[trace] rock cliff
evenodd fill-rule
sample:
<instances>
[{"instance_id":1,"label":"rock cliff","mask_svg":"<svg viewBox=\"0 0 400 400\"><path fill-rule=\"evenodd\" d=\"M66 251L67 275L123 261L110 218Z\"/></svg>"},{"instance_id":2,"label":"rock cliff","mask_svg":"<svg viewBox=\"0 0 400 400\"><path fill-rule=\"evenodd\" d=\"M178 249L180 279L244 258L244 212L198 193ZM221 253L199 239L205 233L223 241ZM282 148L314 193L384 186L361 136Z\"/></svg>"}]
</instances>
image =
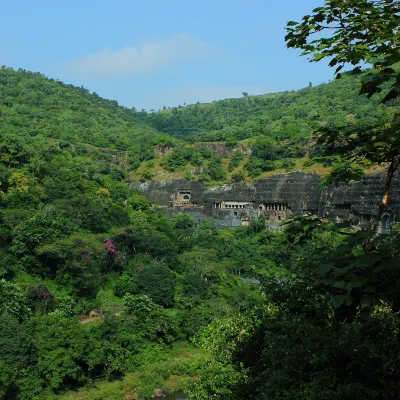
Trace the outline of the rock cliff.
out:
<instances>
[{"instance_id":1,"label":"rock cliff","mask_svg":"<svg viewBox=\"0 0 400 400\"><path fill-rule=\"evenodd\" d=\"M366 174L360 181L320 187L321 178L316 175L298 171L285 174L279 174L256 181L250 184L230 184L209 188L197 181L176 180L168 182L164 181L153 181L134 185L141 189L150 201L166 208L168 214L172 216L177 213L188 212L197 220L205 218L212 220L217 227L226 227L246 225L253 219L261 217L265 218L267 225L277 228L279 221L290 215L309 211L336 221L357 217L361 223L368 222L377 215L378 205L382 197L385 175L381 173ZM400 177L398 173L394 179L388 206L385 214L390 221L396 221L400 214Z\"/></svg>"}]
</instances>

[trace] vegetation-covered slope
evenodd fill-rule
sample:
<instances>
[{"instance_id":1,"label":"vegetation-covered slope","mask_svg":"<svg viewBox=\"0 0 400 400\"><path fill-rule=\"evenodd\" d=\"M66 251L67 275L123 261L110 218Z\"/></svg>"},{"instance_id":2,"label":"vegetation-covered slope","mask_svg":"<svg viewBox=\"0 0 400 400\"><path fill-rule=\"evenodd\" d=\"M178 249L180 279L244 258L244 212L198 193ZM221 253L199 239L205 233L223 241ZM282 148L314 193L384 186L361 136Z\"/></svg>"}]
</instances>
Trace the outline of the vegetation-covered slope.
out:
<instances>
[{"instance_id":1,"label":"vegetation-covered slope","mask_svg":"<svg viewBox=\"0 0 400 400\"><path fill-rule=\"evenodd\" d=\"M172 142L173 151L163 155L158 154L154 163L142 167L138 172L144 172L143 176L161 180L186 177L212 183L230 181L236 182L261 177L273 173L299 169L318 173L323 175L328 173L332 164L340 159L336 157L321 157L325 147L316 144L314 134L316 130L326 127L340 129L347 127L362 129L384 123L390 119L391 110L380 105L378 97L371 100L359 95L360 78L348 75L342 79L314 87L310 86L298 91L270 94L262 96L245 96L240 99L232 99L169 109L154 113L137 113L140 119L160 131L185 141ZM208 149L218 147L226 149L216 154L199 151L202 147L190 145L195 142L215 142L217 146L205 144ZM197 177L189 172L203 167L201 176ZM139 179L143 179L142 175L135 174Z\"/></svg>"},{"instance_id":2,"label":"vegetation-covered slope","mask_svg":"<svg viewBox=\"0 0 400 400\"><path fill-rule=\"evenodd\" d=\"M128 184L129 175L141 161L154 158L154 146L165 146L174 141L141 127L128 111L79 89L46 79L39 74L2 69L0 143L0 399L52 399L69 389L77 389L99 379L114 379L126 374L128 384L113 394L114 398L150 395L159 385L169 392L184 386L209 359L206 351L186 349L185 343L212 320L262 303L261 289L250 282L242 282L237 272L250 271L255 264L264 265L261 249L247 230L238 233L237 238L218 233L206 221L199 226L186 214L169 221L159 208L151 206L145 198ZM241 251L232 243L240 240ZM274 248L283 239L277 236ZM115 128L113 137L108 127Z\"/></svg>"},{"instance_id":3,"label":"vegetation-covered slope","mask_svg":"<svg viewBox=\"0 0 400 400\"><path fill-rule=\"evenodd\" d=\"M245 96L239 99L229 99L206 104L198 104L174 108L148 114L142 118L158 130L180 138L196 136L193 140L202 141L223 141L233 138L239 140L260 135L265 135L280 141L289 139L296 142L309 138L316 129L324 125L337 125L341 126L347 123L360 124L376 123L382 116L382 110L376 107L380 99L369 100L364 96L359 96L360 79L353 77L347 77L343 79L296 91L268 94L260 96Z\"/></svg>"},{"instance_id":4,"label":"vegetation-covered slope","mask_svg":"<svg viewBox=\"0 0 400 400\"><path fill-rule=\"evenodd\" d=\"M115 101L106 100L82 87L80 88L47 78L39 73L34 73L23 70L15 71L11 68L1 67L0 72L0 127L2 134L15 134L27 137L39 136L56 139L66 142L83 143L101 147L108 147L114 149L127 149L140 136L153 133L152 129L147 128L138 122L134 112L122 107Z\"/></svg>"},{"instance_id":5,"label":"vegetation-covered slope","mask_svg":"<svg viewBox=\"0 0 400 400\"><path fill-rule=\"evenodd\" d=\"M32 152L35 148L41 151L50 145L63 147L71 145L89 152L98 157L96 148L89 151L89 145L102 148L102 157L113 161L114 165L126 179L147 181L151 179L168 180L177 178L196 179L213 184L221 182L251 179L271 173L299 169L325 174L333 159L320 159L319 150L310 139L313 131L321 126L351 124L355 126L374 124L386 113L374 103L356 95L357 79L351 78L293 92L272 94L254 97L250 96L207 104L174 109L146 115L121 107L114 101L105 100L83 88L79 88L46 78L41 74L2 68L0 72L0 104L2 139L2 146L4 153ZM221 153L209 146L203 149L186 142L195 140L222 140L221 145L227 150ZM157 132L157 129L181 138L187 135L184 141ZM201 168L201 175L190 173ZM202 135L192 136L200 131Z\"/></svg>"}]
</instances>

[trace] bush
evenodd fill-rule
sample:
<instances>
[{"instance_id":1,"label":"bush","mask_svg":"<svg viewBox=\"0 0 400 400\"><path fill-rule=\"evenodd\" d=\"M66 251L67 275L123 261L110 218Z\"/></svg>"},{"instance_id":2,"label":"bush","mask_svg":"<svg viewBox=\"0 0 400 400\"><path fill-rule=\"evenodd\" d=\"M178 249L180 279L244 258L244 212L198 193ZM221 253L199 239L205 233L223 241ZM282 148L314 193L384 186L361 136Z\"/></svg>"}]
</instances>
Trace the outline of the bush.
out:
<instances>
[{"instance_id":1,"label":"bush","mask_svg":"<svg viewBox=\"0 0 400 400\"><path fill-rule=\"evenodd\" d=\"M307 160L303 163L303 167L310 167L315 164L315 160L313 159L309 159Z\"/></svg>"},{"instance_id":2,"label":"bush","mask_svg":"<svg viewBox=\"0 0 400 400\"><path fill-rule=\"evenodd\" d=\"M174 320L166 314L160 305L155 304L148 295L126 295L124 298L124 304L126 312L124 320L123 331L123 339L125 343L131 339L133 343L129 346L136 353L138 349L138 345L142 347L150 344L142 343L149 340L152 345L159 343L172 343L178 334L176 325ZM143 355L139 356L143 361Z\"/></svg>"},{"instance_id":3,"label":"bush","mask_svg":"<svg viewBox=\"0 0 400 400\"><path fill-rule=\"evenodd\" d=\"M45 314L54 310L54 297L48 289L44 285L40 284L38 285L28 285L26 294L29 308L35 313Z\"/></svg>"},{"instance_id":4,"label":"bush","mask_svg":"<svg viewBox=\"0 0 400 400\"><path fill-rule=\"evenodd\" d=\"M207 174L201 174L200 176L199 174L198 181L205 184L209 182L210 180L210 176Z\"/></svg>"},{"instance_id":5,"label":"bush","mask_svg":"<svg viewBox=\"0 0 400 400\"><path fill-rule=\"evenodd\" d=\"M236 173L232 175L231 180L232 183L239 183L245 180L245 175L243 171Z\"/></svg>"},{"instance_id":6,"label":"bush","mask_svg":"<svg viewBox=\"0 0 400 400\"><path fill-rule=\"evenodd\" d=\"M137 317L141 319L146 319L149 315L154 313L158 311L158 306L146 295L136 295L128 294L123 298L125 308L128 313Z\"/></svg>"},{"instance_id":7,"label":"bush","mask_svg":"<svg viewBox=\"0 0 400 400\"><path fill-rule=\"evenodd\" d=\"M181 214L174 217L174 224L175 228L182 229L187 229L192 227L195 225L195 221L189 214L183 213L185 214Z\"/></svg>"},{"instance_id":8,"label":"bush","mask_svg":"<svg viewBox=\"0 0 400 400\"><path fill-rule=\"evenodd\" d=\"M185 171L184 174L184 179L189 181L193 179L193 175L189 172L191 171Z\"/></svg>"},{"instance_id":9,"label":"bush","mask_svg":"<svg viewBox=\"0 0 400 400\"><path fill-rule=\"evenodd\" d=\"M201 298L207 298L208 294L209 285L203 278L196 274L186 274L183 279L183 290L182 295L185 297L192 297L197 296Z\"/></svg>"},{"instance_id":10,"label":"bush","mask_svg":"<svg viewBox=\"0 0 400 400\"><path fill-rule=\"evenodd\" d=\"M280 166L285 169L288 170L294 169L296 166L296 162L294 160L290 159L283 159Z\"/></svg>"},{"instance_id":11,"label":"bush","mask_svg":"<svg viewBox=\"0 0 400 400\"><path fill-rule=\"evenodd\" d=\"M144 182L151 181L154 175L154 173L152 171L148 170L144 170L142 173L140 180L142 182Z\"/></svg>"},{"instance_id":12,"label":"bush","mask_svg":"<svg viewBox=\"0 0 400 400\"><path fill-rule=\"evenodd\" d=\"M256 158L257 158L264 160L275 160L277 157L277 153L276 142L272 139L268 137L260 137L253 143L252 148L252 155Z\"/></svg>"},{"instance_id":13,"label":"bush","mask_svg":"<svg viewBox=\"0 0 400 400\"><path fill-rule=\"evenodd\" d=\"M186 339L192 338L198 334L201 328L209 324L211 320L211 313L207 310L200 306L189 310L182 310L179 316L179 326L182 332Z\"/></svg>"},{"instance_id":14,"label":"bush","mask_svg":"<svg viewBox=\"0 0 400 400\"><path fill-rule=\"evenodd\" d=\"M176 280L175 275L164 265L158 263L154 263L138 270L136 278L137 287L136 292L139 294L143 294L149 296L155 303L165 307L172 307L174 303Z\"/></svg>"},{"instance_id":15,"label":"bush","mask_svg":"<svg viewBox=\"0 0 400 400\"><path fill-rule=\"evenodd\" d=\"M215 181L221 181L226 179L226 172L222 167L220 158L215 157L210 160L210 161L208 165L208 173L211 179Z\"/></svg>"},{"instance_id":16,"label":"bush","mask_svg":"<svg viewBox=\"0 0 400 400\"><path fill-rule=\"evenodd\" d=\"M237 145L238 141L239 140L235 137L229 137L226 141L226 145L229 150L231 150Z\"/></svg>"},{"instance_id":17,"label":"bush","mask_svg":"<svg viewBox=\"0 0 400 400\"><path fill-rule=\"evenodd\" d=\"M238 149L234 152L229 164L229 168L228 166L229 171L231 171L239 166L244 157L244 155L242 151Z\"/></svg>"},{"instance_id":18,"label":"bush","mask_svg":"<svg viewBox=\"0 0 400 400\"><path fill-rule=\"evenodd\" d=\"M253 178L257 177L258 176L262 173L262 166L263 164L261 160L256 158L252 158L246 163L245 168L248 173L249 176Z\"/></svg>"},{"instance_id":19,"label":"bush","mask_svg":"<svg viewBox=\"0 0 400 400\"><path fill-rule=\"evenodd\" d=\"M277 165L275 161L273 161L267 160L262 163L262 170L265 172L267 172L275 170L277 167Z\"/></svg>"},{"instance_id":20,"label":"bush","mask_svg":"<svg viewBox=\"0 0 400 400\"><path fill-rule=\"evenodd\" d=\"M137 287L135 278L127 274L122 274L118 279L115 285L114 290L114 294L119 297L123 297L127 294L131 294L135 293L136 287Z\"/></svg>"},{"instance_id":21,"label":"bush","mask_svg":"<svg viewBox=\"0 0 400 400\"><path fill-rule=\"evenodd\" d=\"M22 291L18 286L14 284L3 279L0 279L0 314L8 314L13 316L21 320L27 319L30 314L30 310L27 305L27 300Z\"/></svg>"}]
</instances>

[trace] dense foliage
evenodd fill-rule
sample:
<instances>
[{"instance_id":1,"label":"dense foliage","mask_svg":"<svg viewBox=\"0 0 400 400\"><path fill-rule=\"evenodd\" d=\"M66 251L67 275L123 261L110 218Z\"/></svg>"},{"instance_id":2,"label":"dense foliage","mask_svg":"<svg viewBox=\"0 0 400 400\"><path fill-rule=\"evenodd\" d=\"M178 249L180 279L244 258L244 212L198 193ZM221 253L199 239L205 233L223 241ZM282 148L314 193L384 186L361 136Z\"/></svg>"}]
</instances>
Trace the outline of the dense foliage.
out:
<instances>
[{"instance_id":1,"label":"dense foliage","mask_svg":"<svg viewBox=\"0 0 400 400\"><path fill-rule=\"evenodd\" d=\"M367 98L358 96L360 82L359 78L353 77L316 86L311 85L303 89L296 91L268 94L261 96L248 96L238 99L229 99L206 104L197 104L179 108L174 108L146 115L140 114L143 121L150 124L159 131L181 138L190 138L197 141L224 141L241 140L258 136L267 136L278 142L286 140L294 144L299 151L304 151L304 146L315 130L326 125L335 125L342 126L347 123L357 124L370 122L375 124L382 116L383 111L376 107L378 100L367 101Z\"/></svg>"},{"instance_id":2,"label":"dense foliage","mask_svg":"<svg viewBox=\"0 0 400 400\"><path fill-rule=\"evenodd\" d=\"M257 242L243 230L237 237L215 232L207 223L197 224L190 216L183 214L169 221L157 206L153 206L135 189L127 184L133 166L132 159L138 155L151 160L154 156L154 147L170 143L158 134L138 135L139 129L130 112L79 89L48 80L38 74L2 69L0 73L7 82L0 87L8 97L15 88L13 100L2 102L0 176L0 396L9 399L50 399L70 389L77 389L99 379L113 380L143 370L153 363L164 361L213 319L261 303L263 298L259 288L238 278L237 271L252 270L252 256L258 252ZM142 397L151 394L157 385L164 385L164 379L147 373L128 388ZM168 363L167 370L190 378L207 359L206 355L182 362L180 369ZM65 127L65 134L61 135L56 122L58 115L68 111L84 115L76 127ZM120 142L109 136L103 121L98 130L93 126L108 115L121 129ZM220 172L220 159L207 148L192 152L214 164L215 178ZM35 81L37 86L37 107L41 109L42 120L31 116L32 106L27 97ZM23 102L30 113L21 115L19 128L14 127L12 115ZM243 264L241 251L228 252L235 242L242 247L247 246L247 262ZM126 151L95 147L108 145L112 142ZM93 119L87 128L84 122L91 114ZM182 386L184 382L178 381L169 390ZM42 103L41 95L47 91L47 96ZM260 267L264 263L259 255Z\"/></svg>"},{"instance_id":3,"label":"dense foliage","mask_svg":"<svg viewBox=\"0 0 400 400\"><path fill-rule=\"evenodd\" d=\"M119 149L125 149L132 146L132 141L139 136L152 133L151 129L146 128L139 123L135 112L129 110L119 106L116 101L111 101L100 98L96 93L90 93L87 89L67 85L62 82L45 78L41 73L34 73L23 70L16 71L3 66L0 70L0 110L1 120L0 125L2 132L9 134L15 134L27 137L43 136L67 142L91 144L95 146Z\"/></svg>"}]
</instances>

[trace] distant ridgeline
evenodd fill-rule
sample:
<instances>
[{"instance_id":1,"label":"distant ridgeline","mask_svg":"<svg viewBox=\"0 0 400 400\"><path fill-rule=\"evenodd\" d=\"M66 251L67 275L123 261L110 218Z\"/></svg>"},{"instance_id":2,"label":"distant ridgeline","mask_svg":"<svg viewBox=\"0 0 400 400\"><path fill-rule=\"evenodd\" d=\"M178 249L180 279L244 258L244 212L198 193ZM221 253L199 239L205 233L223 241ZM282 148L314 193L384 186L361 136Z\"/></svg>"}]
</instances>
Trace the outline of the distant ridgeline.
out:
<instances>
[{"instance_id":1,"label":"distant ridgeline","mask_svg":"<svg viewBox=\"0 0 400 400\"><path fill-rule=\"evenodd\" d=\"M359 96L360 83L358 78L348 76L339 80L295 91L268 94L257 96L247 96L223 100L205 104L199 104L167 108L159 112L147 113L138 113L139 117L159 131L181 138L189 137L196 141L223 141L233 138L240 140L261 135L265 135L280 141L285 140L300 141L309 137L318 128L327 124L335 125L354 124L368 124L376 122L382 117L382 109L375 107L379 102L379 97L369 101L365 96Z\"/></svg>"},{"instance_id":2,"label":"distant ridgeline","mask_svg":"<svg viewBox=\"0 0 400 400\"><path fill-rule=\"evenodd\" d=\"M188 213L198 221L205 218L211 220L217 228L222 228L249 225L250 221L257 219L264 219L267 228L275 231L282 230L281 222L290 216L301 213L312 213L336 222L355 220L362 226L367 226L378 213L378 205L382 197L385 175L380 173L365 175L360 182L351 182L347 184L331 185L325 188L320 187L321 178L314 174L309 174L297 171L285 174L279 174L264 178L250 184L231 184L208 188L202 182L179 180L167 182L157 181L142 183L138 186L150 201L164 207L169 215ZM394 179L392 193L379 230L383 232L390 230L390 222L399 221L400 211L400 177L398 173Z\"/></svg>"},{"instance_id":3,"label":"distant ridgeline","mask_svg":"<svg viewBox=\"0 0 400 400\"><path fill-rule=\"evenodd\" d=\"M222 183L248 181L255 178L261 178L268 174L292 171L298 169L323 175L334 160L321 156L320 150L311 137L315 129L330 124L338 126L347 125L375 125L386 118L387 109L377 105L380 99L370 100L358 95L358 79L353 77L295 91L219 101L208 104L198 104L149 113L119 106L117 102L104 99L82 87L76 87L46 77L42 74L2 67L0 71L0 128L2 136L2 151L20 157L22 147L25 152L37 147L41 149L47 146L78 149L94 146L91 150L98 158L109 152L120 152L118 165L112 166L116 174L129 181L173 180L179 178L192 179L198 174L197 180L214 186ZM210 141L215 143L194 143ZM25 157L25 162L31 162Z\"/></svg>"}]
</instances>

